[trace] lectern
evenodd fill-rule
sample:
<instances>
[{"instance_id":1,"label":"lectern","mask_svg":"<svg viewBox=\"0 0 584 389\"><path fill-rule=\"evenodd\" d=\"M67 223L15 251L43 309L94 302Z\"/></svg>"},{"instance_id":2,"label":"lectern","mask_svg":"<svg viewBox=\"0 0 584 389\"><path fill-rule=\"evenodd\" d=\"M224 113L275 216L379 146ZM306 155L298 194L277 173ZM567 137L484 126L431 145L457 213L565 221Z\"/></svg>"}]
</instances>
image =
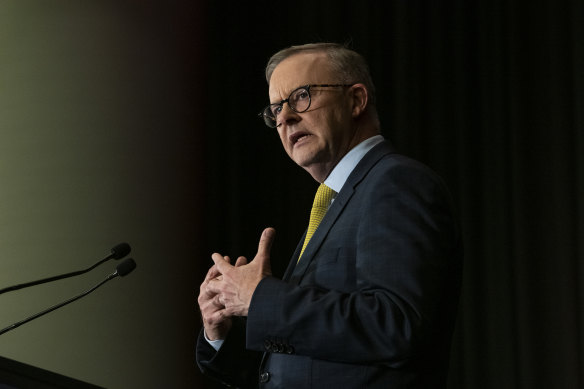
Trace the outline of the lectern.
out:
<instances>
[{"instance_id":1,"label":"lectern","mask_svg":"<svg viewBox=\"0 0 584 389\"><path fill-rule=\"evenodd\" d=\"M6 358L0 356L0 389L104 389L100 387L68 377Z\"/></svg>"}]
</instances>

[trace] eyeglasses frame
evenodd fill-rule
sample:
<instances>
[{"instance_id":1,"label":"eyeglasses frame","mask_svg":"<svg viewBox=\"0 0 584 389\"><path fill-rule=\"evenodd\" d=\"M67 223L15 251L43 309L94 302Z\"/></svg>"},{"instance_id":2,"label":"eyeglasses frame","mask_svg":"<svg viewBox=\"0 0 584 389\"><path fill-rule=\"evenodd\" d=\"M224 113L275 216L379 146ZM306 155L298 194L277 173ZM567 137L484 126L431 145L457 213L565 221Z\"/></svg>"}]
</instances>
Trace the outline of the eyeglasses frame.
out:
<instances>
[{"instance_id":1,"label":"eyeglasses frame","mask_svg":"<svg viewBox=\"0 0 584 389\"><path fill-rule=\"evenodd\" d=\"M258 117L262 117L266 125L271 128L276 128L278 127L275 120L273 120L266 115L266 112L273 106L279 106L283 108L284 103L288 103L291 110L297 113L302 113L306 112L310 108L312 99L310 92L310 88L315 87L350 87L356 84L308 84L303 86L298 87L291 91L287 99L282 100L278 103L274 103L270 104L263 109L258 115ZM293 94L300 89L304 89L308 92L308 96L309 100L306 109L299 111L290 105L289 101ZM268 119L275 124L272 126L268 124Z\"/></svg>"}]
</instances>

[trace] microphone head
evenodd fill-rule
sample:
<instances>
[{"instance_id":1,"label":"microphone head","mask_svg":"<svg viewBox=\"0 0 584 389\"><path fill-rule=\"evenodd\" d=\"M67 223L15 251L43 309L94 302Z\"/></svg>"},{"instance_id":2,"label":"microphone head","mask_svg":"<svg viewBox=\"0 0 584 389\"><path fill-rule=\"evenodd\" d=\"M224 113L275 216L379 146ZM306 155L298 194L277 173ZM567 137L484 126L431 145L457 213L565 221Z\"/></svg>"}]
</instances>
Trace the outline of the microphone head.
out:
<instances>
[{"instance_id":1,"label":"microphone head","mask_svg":"<svg viewBox=\"0 0 584 389\"><path fill-rule=\"evenodd\" d=\"M127 258L116 267L116 271L117 275L124 277L125 276L131 272L136 268L136 264L134 260L131 258Z\"/></svg>"},{"instance_id":2,"label":"microphone head","mask_svg":"<svg viewBox=\"0 0 584 389\"><path fill-rule=\"evenodd\" d=\"M131 248L129 244L127 243L120 243L112 248L111 251L111 257L112 257L117 260L122 258L126 256L131 252Z\"/></svg>"}]
</instances>

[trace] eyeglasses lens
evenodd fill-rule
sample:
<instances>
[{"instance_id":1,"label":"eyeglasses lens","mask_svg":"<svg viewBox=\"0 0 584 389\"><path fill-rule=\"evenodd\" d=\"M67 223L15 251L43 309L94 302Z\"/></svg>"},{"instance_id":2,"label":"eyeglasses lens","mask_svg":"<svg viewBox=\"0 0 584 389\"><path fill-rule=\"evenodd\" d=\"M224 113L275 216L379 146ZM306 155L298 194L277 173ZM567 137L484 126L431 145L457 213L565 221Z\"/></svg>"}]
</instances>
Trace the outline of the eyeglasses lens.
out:
<instances>
[{"instance_id":1,"label":"eyeglasses lens","mask_svg":"<svg viewBox=\"0 0 584 389\"><path fill-rule=\"evenodd\" d=\"M289 101L290 106L295 112L300 113L304 112L308 109L310 102L310 95L308 90L304 88L300 88L292 92L290 96Z\"/></svg>"},{"instance_id":2,"label":"eyeglasses lens","mask_svg":"<svg viewBox=\"0 0 584 389\"><path fill-rule=\"evenodd\" d=\"M302 87L293 91L290 95L287 101L291 109L297 113L302 113L309 109L311 99L309 91L307 88ZM277 127L277 117L283 109L283 104L272 104L266 107L262 115L267 126L273 128Z\"/></svg>"}]
</instances>

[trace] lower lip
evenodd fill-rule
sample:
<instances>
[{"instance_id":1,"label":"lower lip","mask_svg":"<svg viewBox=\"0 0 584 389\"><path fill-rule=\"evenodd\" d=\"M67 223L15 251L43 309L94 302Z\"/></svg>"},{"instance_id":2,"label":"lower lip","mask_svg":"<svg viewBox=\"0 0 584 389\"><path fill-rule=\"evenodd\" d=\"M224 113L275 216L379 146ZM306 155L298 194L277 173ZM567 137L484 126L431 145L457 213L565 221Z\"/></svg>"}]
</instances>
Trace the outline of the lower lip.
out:
<instances>
[{"instance_id":1,"label":"lower lip","mask_svg":"<svg viewBox=\"0 0 584 389\"><path fill-rule=\"evenodd\" d=\"M294 143L294 146L297 146L301 145L307 141L311 136L312 135L305 135L300 138Z\"/></svg>"}]
</instances>

